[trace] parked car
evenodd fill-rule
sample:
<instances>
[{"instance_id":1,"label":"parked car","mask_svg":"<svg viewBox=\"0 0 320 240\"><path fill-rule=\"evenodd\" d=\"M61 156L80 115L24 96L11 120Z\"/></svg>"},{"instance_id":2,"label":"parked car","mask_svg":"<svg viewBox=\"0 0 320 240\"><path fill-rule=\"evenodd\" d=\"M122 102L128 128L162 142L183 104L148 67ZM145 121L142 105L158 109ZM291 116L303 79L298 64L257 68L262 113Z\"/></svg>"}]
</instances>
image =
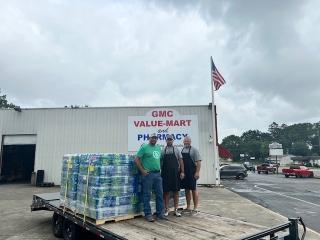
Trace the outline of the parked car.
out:
<instances>
[{"instance_id":1,"label":"parked car","mask_svg":"<svg viewBox=\"0 0 320 240\"><path fill-rule=\"evenodd\" d=\"M276 167L272 164L267 163L263 163L263 164L257 166L257 170L258 174L259 174L264 172L265 174L272 173L276 173Z\"/></svg>"},{"instance_id":2,"label":"parked car","mask_svg":"<svg viewBox=\"0 0 320 240\"><path fill-rule=\"evenodd\" d=\"M280 162L275 160L266 160L265 163L271 164L275 167L279 167L280 166Z\"/></svg>"},{"instance_id":3,"label":"parked car","mask_svg":"<svg viewBox=\"0 0 320 240\"><path fill-rule=\"evenodd\" d=\"M220 161L220 165L219 163L220 167L222 166L229 165L231 164L228 163L221 163Z\"/></svg>"},{"instance_id":4,"label":"parked car","mask_svg":"<svg viewBox=\"0 0 320 240\"><path fill-rule=\"evenodd\" d=\"M245 168L249 171L255 171L255 166L250 162L244 162L244 164L243 164Z\"/></svg>"},{"instance_id":5,"label":"parked car","mask_svg":"<svg viewBox=\"0 0 320 240\"><path fill-rule=\"evenodd\" d=\"M308 168L304 166L298 165L292 165L288 168L286 168L282 169L282 172L287 179L290 176L295 176L296 178L301 177L299 178L306 177L310 177L310 178L314 177L314 175L313 171Z\"/></svg>"},{"instance_id":6,"label":"parked car","mask_svg":"<svg viewBox=\"0 0 320 240\"><path fill-rule=\"evenodd\" d=\"M245 167L241 165L225 165L220 168L220 178L230 178L241 179L241 180L247 177L247 171Z\"/></svg>"}]
</instances>

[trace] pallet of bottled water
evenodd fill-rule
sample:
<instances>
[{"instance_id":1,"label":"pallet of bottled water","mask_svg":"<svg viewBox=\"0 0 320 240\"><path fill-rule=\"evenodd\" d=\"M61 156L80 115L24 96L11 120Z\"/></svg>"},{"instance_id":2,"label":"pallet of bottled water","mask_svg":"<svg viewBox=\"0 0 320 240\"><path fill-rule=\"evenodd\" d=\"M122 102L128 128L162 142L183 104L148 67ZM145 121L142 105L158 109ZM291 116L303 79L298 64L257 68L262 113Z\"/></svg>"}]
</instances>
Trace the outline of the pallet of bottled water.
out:
<instances>
[{"instance_id":1,"label":"pallet of bottled water","mask_svg":"<svg viewBox=\"0 0 320 240\"><path fill-rule=\"evenodd\" d=\"M134 163L134 155L126 154L104 153L88 153L84 154L68 154L63 157L61 180L61 189L60 193L61 205L65 208L84 218L93 219L97 225L110 220L120 220L132 218L141 214L141 185L140 176Z\"/></svg>"}]
</instances>

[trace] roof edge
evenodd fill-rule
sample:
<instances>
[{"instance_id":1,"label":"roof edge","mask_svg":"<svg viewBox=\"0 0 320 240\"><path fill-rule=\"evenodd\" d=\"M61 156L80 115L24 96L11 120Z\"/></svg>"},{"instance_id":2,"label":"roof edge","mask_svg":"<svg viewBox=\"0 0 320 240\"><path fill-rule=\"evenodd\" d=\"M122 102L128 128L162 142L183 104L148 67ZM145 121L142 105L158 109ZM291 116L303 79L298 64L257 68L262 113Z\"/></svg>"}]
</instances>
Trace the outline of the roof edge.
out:
<instances>
[{"instance_id":1,"label":"roof edge","mask_svg":"<svg viewBox=\"0 0 320 240\"><path fill-rule=\"evenodd\" d=\"M43 108L21 108L21 110L48 110L67 109L105 109L124 108L162 108L181 107L208 107L209 105L209 104L207 105L169 105L151 106L118 106L100 107L72 107L74 108L68 107L61 107ZM0 110L5 110L3 111L10 110L8 111L13 111L16 109L1 109L0 107Z\"/></svg>"}]
</instances>

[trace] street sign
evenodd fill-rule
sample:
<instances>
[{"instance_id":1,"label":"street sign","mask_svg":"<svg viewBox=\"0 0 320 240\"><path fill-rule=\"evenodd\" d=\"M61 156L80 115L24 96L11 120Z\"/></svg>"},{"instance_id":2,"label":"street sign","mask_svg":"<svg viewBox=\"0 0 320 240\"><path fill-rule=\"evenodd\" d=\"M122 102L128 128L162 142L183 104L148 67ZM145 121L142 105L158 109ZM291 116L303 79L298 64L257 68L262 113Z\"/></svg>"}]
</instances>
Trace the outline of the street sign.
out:
<instances>
[{"instance_id":1,"label":"street sign","mask_svg":"<svg viewBox=\"0 0 320 240\"><path fill-rule=\"evenodd\" d=\"M274 142L270 144L269 145L269 155L272 156L283 156L283 153L282 144L276 143L278 142Z\"/></svg>"},{"instance_id":2,"label":"street sign","mask_svg":"<svg viewBox=\"0 0 320 240\"><path fill-rule=\"evenodd\" d=\"M274 142L270 144L269 145L269 149L282 149L282 144L276 143L278 142Z\"/></svg>"},{"instance_id":3,"label":"street sign","mask_svg":"<svg viewBox=\"0 0 320 240\"><path fill-rule=\"evenodd\" d=\"M269 155L272 156L283 156L283 149L269 149Z\"/></svg>"}]
</instances>

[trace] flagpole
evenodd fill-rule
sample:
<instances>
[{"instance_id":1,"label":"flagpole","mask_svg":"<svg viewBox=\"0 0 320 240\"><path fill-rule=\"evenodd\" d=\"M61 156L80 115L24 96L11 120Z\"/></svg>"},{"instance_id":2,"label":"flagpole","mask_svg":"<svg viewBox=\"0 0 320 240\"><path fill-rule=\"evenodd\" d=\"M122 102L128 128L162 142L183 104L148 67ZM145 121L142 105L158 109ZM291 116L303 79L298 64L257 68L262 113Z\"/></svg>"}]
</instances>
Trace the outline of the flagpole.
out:
<instances>
[{"instance_id":1,"label":"flagpole","mask_svg":"<svg viewBox=\"0 0 320 240\"><path fill-rule=\"evenodd\" d=\"M213 141L212 140L213 145L214 155L214 168L215 180L215 184L216 186L220 186L220 173L219 158L217 142L216 135L216 121L214 99L214 88L212 76L212 67L214 66L211 66L210 76L211 82L212 101L212 133L213 133L212 137ZM213 62L212 57L210 59L212 65Z\"/></svg>"}]
</instances>

